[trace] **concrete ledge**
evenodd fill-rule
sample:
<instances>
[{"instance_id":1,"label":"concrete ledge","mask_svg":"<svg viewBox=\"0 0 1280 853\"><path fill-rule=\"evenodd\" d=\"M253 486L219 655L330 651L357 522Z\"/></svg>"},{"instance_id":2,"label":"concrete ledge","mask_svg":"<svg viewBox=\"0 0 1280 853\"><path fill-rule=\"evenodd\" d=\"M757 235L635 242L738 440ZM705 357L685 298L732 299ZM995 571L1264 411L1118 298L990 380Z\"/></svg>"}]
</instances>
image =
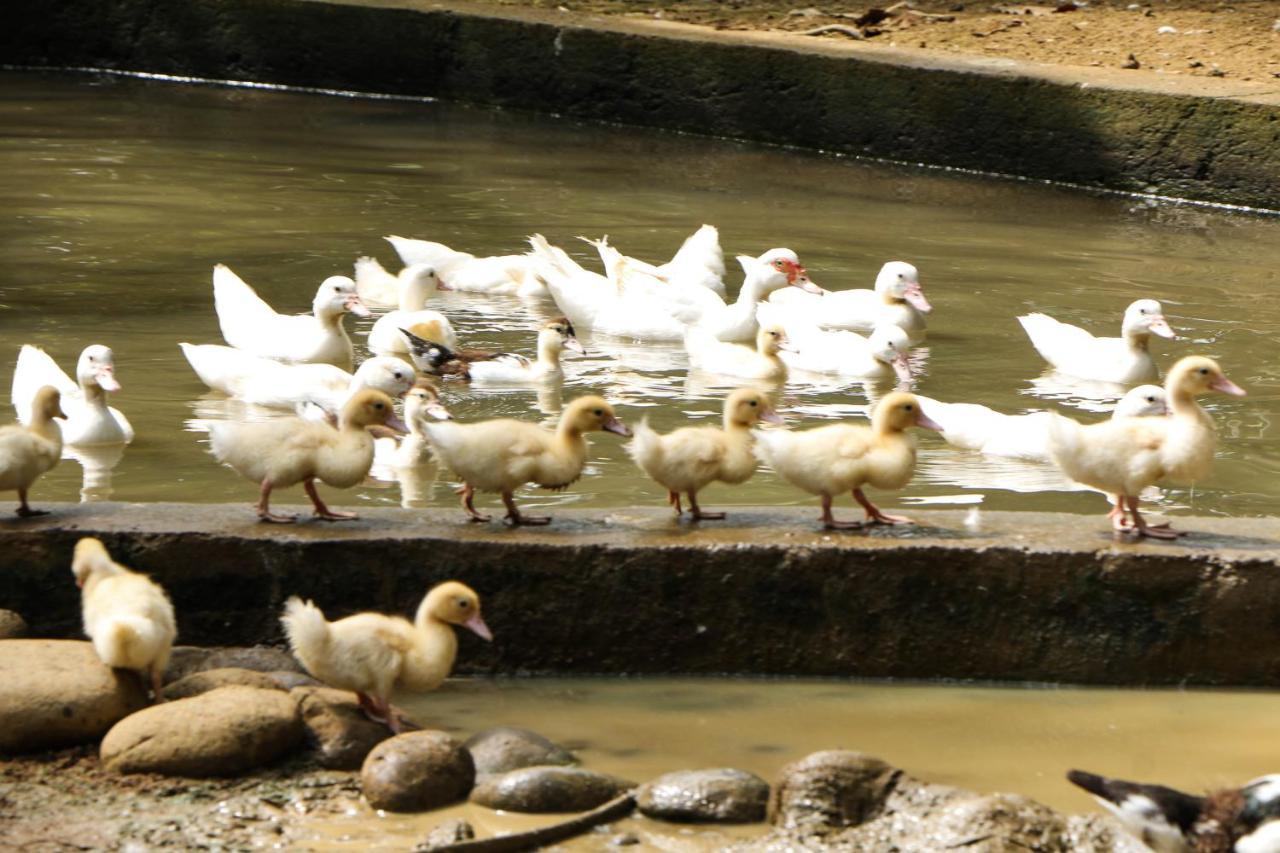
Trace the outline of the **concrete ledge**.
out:
<instances>
[{"instance_id":1,"label":"concrete ledge","mask_svg":"<svg viewBox=\"0 0 1280 853\"><path fill-rule=\"evenodd\" d=\"M723 32L660 21L592 17L426 0L73 0L8 0L0 50L6 64L89 66L439 97L689 131L1226 203L1280 209L1280 85L1182 78L981 58L968 59L862 44L837 43L788 34Z\"/></svg>"},{"instance_id":2,"label":"concrete ledge","mask_svg":"<svg viewBox=\"0 0 1280 853\"><path fill-rule=\"evenodd\" d=\"M661 510L561 511L548 530L465 524L456 508L424 511L365 509L361 521L336 525L309 522L290 528L257 524L246 506L161 504L47 505L53 516L0 523L0 607L22 612L38 636L79 636L78 593L69 571L70 550L81 535L99 535L121 561L152 574L170 591L178 611L181 643L232 644L279 641L278 613L290 593L316 599L331 617L369 608L409 614L430 584L455 577L477 588L497 640L491 647L463 636L459 671L514 673L714 673L1057 681L1110 684L1280 685L1280 533L1274 520L1181 518L1178 525L1197 532L1178 545L1113 542L1101 517L1021 513L983 513L980 532L966 531L961 511L914 512L922 526L830 535L817 531L814 508L733 510L728 524L680 525Z\"/></svg>"}]
</instances>

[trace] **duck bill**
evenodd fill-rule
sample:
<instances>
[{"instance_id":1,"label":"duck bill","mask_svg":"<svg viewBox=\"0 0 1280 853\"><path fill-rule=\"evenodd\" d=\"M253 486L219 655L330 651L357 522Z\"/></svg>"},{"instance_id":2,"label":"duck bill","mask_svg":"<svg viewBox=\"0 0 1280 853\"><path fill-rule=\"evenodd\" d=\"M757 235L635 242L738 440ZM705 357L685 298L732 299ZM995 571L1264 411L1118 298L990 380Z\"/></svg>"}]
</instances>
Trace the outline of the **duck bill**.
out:
<instances>
[{"instance_id":1,"label":"duck bill","mask_svg":"<svg viewBox=\"0 0 1280 853\"><path fill-rule=\"evenodd\" d=\"M1177 339L1177 335L1163 316L1157 316L1150 321L1148 327L1151 332L1162 337L1169 339Z\"/></svg>"},{"instance_id":2,"label":"duck bill","mask_svg":"<svg viewBox=\"0 0 1280 853\"><path fill-rule=\"evenodd\" d=\"M631 436L631 431L616 417L611 417L602 425L602 429L626 437Z\"/></svg>"},{"instance_id":3,"label":"duck bill","mask_svg":"<svg viewBox=\"0 0 1280 853\"><path fill-rule=\"evenodd\" d=\"M65 413L60 404L59 404L57 408L52 415L52 417L56 418L67 421L68 417Z\"/></svg>"},{"instance_id":4,"label":"duck bill","mask_svg":"<svg viewBox=\"0 0 1280 853\"><path fill-rule=\"evenodd\" d=\"M478 612L461 624L483 639L492 642L493 636L490 630Z\"/></svg>"},{"instance_id":5,"label":"duck bill","mask_svg":"<svg viewBox=\"0 0 1280 853\"><path fill-rule=\"evenodd\" d=\"M914 283L907 286L904 296L905 300L919 311L926 314L932 312L932 307L925 296L922 287L918 283Z\"/></svg>"},{"instance_id":6,"label":"duck bill","mask_svg":"<svg viewBox=\"0 0 1280 853\"><path fill-rule=\"evenodd\" d=\"M778 343L777 347L779 352L783 352L795 354L799 353L799 349L789 340L784 339Z\"/></svg>"},{"instance_id":7,"label":"duck bill","mask_svg":"<svg viewBox=\"0 0 1280 853\"><path fill-rule=\"evenodd\" d=\"M918 413L916 425L922 428L933 430L940 433L944 432L944 428L935 421L930 418L922 411Z\"/></svg>"},{"instance_id":8,"label":"duck bill","mask_svg":"<svg viewBox=\"0 0 1280 853\"><path fill-rule=\"evenodd\" d=\"M410 431L406 423L393 413L387 417L384 423L386 427L401 434L408 434Z\"/></svg>"},{"instance_id":9,"label":"duck bill","mask_svg":"<svg viewBox=\"0 0 1280 853\"><path fill-rule=\"evenodd\" d=\"M578 339L572 337L564 339L563 348L583 355L587 354L586 353L585 349Z\"/></svg>"},{"instance_id":10,"label":"duck bill","mask_svg":"<svg viewBox=\"0 0 1280 853\"><path fill-rule=\"evenodd\" d=\"M781 425L785 423L784 419L775 409L767 409L759 414L760 421L773 424Z\"/></svg>"},{"instance_id":11,"label":"duck bill","mask_svg":"<svg viewBox=\"0 0 1280 853\"><path fill-rule=\"evenodd\" d=\"M114 375L114 368L109 366L99 367L95 374L95 379L98 385L105 391L119 391L122 387Z\"/></svg>"},{"instance_id":12,"label":"duck bill","mask_svg":"<svg viewBox=\"0 0 1280 853\"><path fill-rule=\"evenodd\" d=\"M367 317L371 316L371 310L356 296L348 296L344 303L344 309L349 312L359 317Z\"/></svg>"},{"instance_id":13,"label":"duck bill","mask_svg":"<svg viewBox=\"0 0 1280 853\"><path fill-rule=\"evenodd\" d=\"M810 280L807 275L803 274L790 281L789 285L796 287L808 293L819 295L824 295L828 292L817 285Z\"/></svg>"},{"instance_id":14,"label":"duck bill","mask_svg":"<svg viewBox=\"0 0 1280 853\"><path fill-rule=\"evenodd\" d=\"M891 363L891 365L898 379L903 382L908 382L912 380L913 376L909 361L905 355L901 354L895 356Z\"/></svg>"},{"instance_id":15,"label":"duck bill","mask_svg":"<svg viewBox=\"0 0 1280 853\"><path fill-rule=\"evenodd\" d=\"M437 289L441 291L452 291L454 288L447 283L445 279L437 275Z\"/></svg>"},{"instance_id":16,"label":"duck bill","mask_svg":"<svg viewBox=\"0 0 1280 853\"><path fill-rule=\"evenodd\" d=\"M426 406L426 412L434 418L438 420L452 420L453 417L446 407L439 403L431 403Z\"/></svg>"},{"instance_id":17,"label":"duck bill","mask_svg":"<svg viewBox=\"0 0 1280 853\"><path fill-rule=\"evenodd\" d=\"M1209 388L1219 392L1236 396L1246 396L1247 392L1224 376L1219 375L1209 383Z\"/></svg>"}]
</instances>

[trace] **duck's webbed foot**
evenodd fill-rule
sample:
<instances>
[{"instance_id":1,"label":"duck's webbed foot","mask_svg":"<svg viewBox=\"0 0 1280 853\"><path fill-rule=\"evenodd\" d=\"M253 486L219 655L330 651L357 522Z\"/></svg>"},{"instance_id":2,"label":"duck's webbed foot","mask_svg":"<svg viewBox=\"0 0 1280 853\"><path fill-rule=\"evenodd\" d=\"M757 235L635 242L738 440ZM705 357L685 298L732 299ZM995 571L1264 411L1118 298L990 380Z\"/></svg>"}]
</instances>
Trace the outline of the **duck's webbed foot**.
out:
<instances>
[{"instance_id":1,"label":"duck's webbed foot","mask_svg":"<svg viewBox=\"0 0 1280 853\"><path fill-rule=\"evenodd\" d=\"M359 516L355 513L331 510L320 497L316 489L314 480L309 479L304 481L304 488L314 507L313 515L321 520L334 521L355 519Z\"/></svg>"},{"instance_id":2,"label":"duck's webbed foot","mask_svg":"<svg viewBox=\"0 0 1280 853\"><path fill-rule=\"evenodd\" d=\"M822 514L820 519L825 529L859 529L864 526L864 522L858 521L837 521L834 517L832 511L832 496L824 494L822 497Z\"/></svg>"},{"instance_id":3,"label":"duck's webbed foot","mask_svg":"<svg viewBox=\"0 0 1280 853\"><path fill-rule=\"evenodd\" d=\"M861 488L855 488L852 492L853 496L864 509L869 522L875 524L887 524L891 525L906 524L914 524L913 520L905 516L897 516L884 513L867 499Z\"/></svg>"},{"instance_id":4,"label":"duck's webbed foot","mask_svg":"<svg viewBox=\"0 0 1280 853\"><path fill-rule=\"evenodd\" d=\"M546 525L550 523L552 517L546 516L531 516L522 514L515 503L513 494L509 492L504 492L501 497L508 510L505 520L514 526L523 525Z\"/></svg>"}]
</instances>

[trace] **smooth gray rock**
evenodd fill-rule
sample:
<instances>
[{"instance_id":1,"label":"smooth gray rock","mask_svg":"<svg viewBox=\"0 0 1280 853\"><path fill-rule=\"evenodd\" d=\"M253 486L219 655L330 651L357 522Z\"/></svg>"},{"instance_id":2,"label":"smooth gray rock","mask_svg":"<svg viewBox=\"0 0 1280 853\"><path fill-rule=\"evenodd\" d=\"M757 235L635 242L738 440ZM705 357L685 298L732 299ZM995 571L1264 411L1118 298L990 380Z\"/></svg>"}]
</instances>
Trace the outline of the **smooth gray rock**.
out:
<instances>
[{"instance_id":1,"label":"smooth gray rock","mask_svg":"<svg viewBox=\"0 0 1280 853\"><path fill-rule=\"evenodd\" d=\"M455 844L475 839L475 831L471 824L465 820L458 818L445 821L436 826L430 831L425 839L413 848L414 853L424 853L450 847Z\"/></svg>"},{"instance_id":2,"label":"smooth gray rock","mask_svg":"<svg viewBox=\"0 0 1280 853\"><path fill-rule=\"evenodd\" d=\"M109 731L101 744L101 757L106 768L122 773L157 773L174 776L201 777L234 775L270 762L300 746L305 734L295 701L282 690L228 685L191 697L153 706L122 720Z\"/></svg>"},{"instance_id":3,"label":"smooth gray rock","mask_svg":"<svg viewBox=\"0 0 1280 853\"><path fill-rule=\"evenodd\" d=\"M166 685L163 690L164 699L173 700L192 697L224 686L247 686L262 689L280 689L270 675L247 669L232 667L227 667L193 673Z\"/></svg>"},{"instance_id":4,"label":"smooth gray rock","mask_svg":"<svg viewBox=\"0 0 1280 853\"><path fill-rule=\"evenodd\" d=\"M463 744L472 755L478 777L534 766L560 765L565 766L576 764L576 758L572 753L535 732L515 727L496 727L476 733Z\"/></svg>"},{"instance_id":5,"label":"smooth gray rock","mask_svg":"<svg viewBox=\"0 0 1280 853\"><path fill-rule=\"evenodd\" d=\"M810 828L826 830L858 825L875 817L881 810L900 772L879 759L854 751L833 750L814 753L784 767L772 792L768 810L770 824L785 828Z\"/></svg>"},{"instance_id":6,"label":"smooth gray rock","mask_svg":"<svg viewBox=\"0 0 1280 853\"><path fill-rule=\"evenodd\" d=\"M676 822L752 823L764 821L770 793L769 784L754 774L741 770L729 768L678 771L666 774L641 786L637 793L637 807L647 817Z\"/></svg>"},{"instance_id":7,"label":"smooth gray rock","mask_svg":"<svg viewBox=\"0 0 1280 853\"><path fill-rule=\"evenodd\" d=\"M95 741L120 720L147 704L147 696L136 673L109 668L98 658L90 643L82 641L0 639L0 754L36 751Z\"/></svg>"},{"instance_id":8,"label":"smooth gray rock","mask_svg":"<svg viewBox=\"0 0 1280 853\"><path fill-rule=\"evenodd\" d=\"M391 737L392 733L386 725L369 719L360 709L353 693L324 687L300 687L289 692L298 704L309 743L313 746L318 761L324 768L350 770L360 769L368 754L380 743Z\"/></svg>"},{"instance_id":9,"label":"smooth gray rock","mask_svg":"<svg viewBox=\"0 0 1280 853\"><path fill-rule=\"evenodd\" d=\"M165 683L177 680L194 673L223 668L241 668L265 673L280 671L305 672L290 652L268 646L210 648L191 646L175 646L165 673Z\"/></svg>"},{"instance_id":10,"label":"smooth gray rock","mask_svg":"<svg viewBox=\"0 0 1280 853\"><path fill-rule=\"evenodd\" d=\"M289 691L299 687L321 687L322 683L304 672L284 670L279 670L265 673L273 682L278 689Z\"/></svg>"},{"instance_id":11,"label":"smooth gray rock","mask_svg":"<svg viewBox=\"0 0 1280 853\"><path fill-rule=\"evenodd\" d=\"M28 625L21 615L13 611L0 609L0 640L17 639L25 637L28 631Z\"/></svg>"},{"instance_id":12,"label":"smooth gray rock","mask_svg":"<svg viewBox=\"0 0 1280 853\"><path fill-rule=\"evenodd\" d=\"M575 767L551 766L534 766L488 777L480 781L471 793L471 801L493 809L527 813L555 813L584 811L592 809L635 787L635 783L615 777Z\"/></svg>"},{"instance_id":13,"label":"smooth gray rock","mask_svg":"<svg viewBox=\"0 0 1280 853\"><path fill-rule=\"evenodd\" d=\"M374 808L400 812L426 811L465 799L475 780L474 766L470 753L456 740L445 732L425 730L398 735L382 742L367 755L361 770L361 780L365 797Z\"/></svg>"}]
</instances>

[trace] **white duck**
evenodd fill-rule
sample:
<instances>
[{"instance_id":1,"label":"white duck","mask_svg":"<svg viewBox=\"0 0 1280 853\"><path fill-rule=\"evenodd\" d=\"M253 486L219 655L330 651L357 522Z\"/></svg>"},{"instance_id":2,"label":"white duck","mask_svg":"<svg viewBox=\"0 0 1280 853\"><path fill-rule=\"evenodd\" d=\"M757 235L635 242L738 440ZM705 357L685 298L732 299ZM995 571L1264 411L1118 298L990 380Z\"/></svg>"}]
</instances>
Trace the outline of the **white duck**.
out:
<instances>
[{"instance_id":1,"label":"white duck","mask_svg":"<svg viewBox=\"0 0 1280 853\"><path fill-rule=\"evenodd\" d=\"M770 302L758 306L758 318L762 325L782 326L786 331L791 349L782 356L789 367L815 373L880 380L896 377L904 383L912 380L912 369L909 361L910 339L906 332L893 325L878 326L868 338L850 331L824 329Z\"/></svg>"},{"instance_id":2,"label":"white duck","mask_svg":"<svg viewBox=\"0 0 1280 853\"><path fill-rule=\"evenodd\" d=\"M986 455L1050 462L1049 444L1050 412L1036 412L1018 415L1008 415L979 404L965 403L945 403L917 394L917 398L928 416L942 427L942 437L952 446L978 451ZM1142 385L1130 390L1117 404L1112 413L1112 418L1163 416L1167 411L1165 390L1158 385Z\"/></svg>"},{"instance_id":3,"label":"white duck","mask_svg":"<svg viewBox=\"0 0 1280 853\"><path fill-rule=\"evenodd\" d=\"M21 517L45 515L48 511L34 510L28 505L27 492L38 477L59 463L63 445L61 430L53 418L66 419L60 405L60 393L54 386L43 386L35 392L30 408L30 423L26 426L10 425L0 428L0 491L17 490L20 502L16 512Z\"/></svg>"},{"instance_id":4,"label":"white duck","mask_svg":"<svg viewBox=\"0 0 1280 853\"><path fill-rule=\"evenodd\" d=\"M696 287L709 290L718 296L722 302L726 296L724 282L725 266L718 230L713 226L704 224L685 241L669 262L655 266L630 256L621 256L630 269L656 279L672 288ZM583 239L599 248L606 268L610 266L610 259L606 257L607 237L599 241Z\"/></svg>"},{"instance_id":5,"label":"white duck","mask_svg":"<svg viewBox=\"0 0 1280 853\"><path fill-rule=\"evenodd\" d=\"M366 306L379 309L395 309L401 307L405 292L422 293L423 300L440 289L440 282L433 264L422 263L406 266L394 275L389 272L373 257L364 256L355 260L353 273L358 295Z\"/></svg>"},{"instance_id":6,"label":"white duck","mask_svg":"<svg viewBox=\"0 0 1280 853\"><path fill-rule=\"evenodd\" d=\"M939 426L926 416L915 396L904 392L894 392L881 399L873 410L871 427L838 423L801 431L783 430L756 433L756 454L789 484L822 498L822 524L829 529L856 528L875 523L894 524L909 523L911 519L884 514L863 494L862 487L867 484L882 489L901 489L911 478L915 468L916 447L914 438L904 431L914 426L937 430ZM833 496L849 490L866 512L867 522L844 522L835 520L832 513Z\"/></svg>"},{"instance_id":7,"label":"white duck","mask_svg":"<svg viewBox=\"0 0 1280 853\"><path fill-rule=\"evenodd\" d=\"M82 615L84 632L89 637L98 656L107 666L137 671L150 681L155 701L162 701L163 677L177 632L173 606L162 587L146 576L113 561L103 543L96 538L86 537L76 543L72 563L72 571L82 592Z\"/></svg>"},{"instance_id":8,"label":"white duck","mask_svg":"<svg viewBox=\"0 0 1280 853\"><path fill-rule=\"evenodd\" d=\"M757 460L753 452L752 428L760 422L782 423L782 419L771 407L766 396L755 389L740 389L730 394L724 404L723 427L704 426L680 428L664 435L657 434L644 420L635 431L635 438L626 448L641 470L668 490L668 500L678 516L682 514L681 493L687 494L693 521L725 519L724 512L707 513L701 510L697 500L697 492L716 480L734 485L744 483L756 472Z\"/></svg>"},{"instance_id":9,"label":"white duck","mask_svg":"<svg viewBox=\"0 0 1280 853\"><path fill-rule=\"evenodd\" d=\"M758 331L754 348L735 343L721 341L708 331L700 327L691 327L686 334L684 344L691 366L707 372L750 379L771 380L777 381L784 380L787 375L787 367L778 354L790 349L788 338L781 326L763 326Z\"/></svg>"},{"instance_id":10,"label":"white duck","mask_svg":"<svg viewBox=\"0 0 1280 853\"><path fill-rule=\"evenodd\" d=\"M332 364L345 369L351 369L354 354L351 342L342 324L342 318L347 312L369 317L370 311L360 302L353 279L343 276L332 276L324 280L317 291L311 315L281 315L261 299L251 287L225 265L217 264L213 273L215 307L224 339L232 346L253 354L283 361Z\"/></svg>"},{"instance_id":11,"label":"white duck","mask_svg":"<svg viewBox=\"0 0 1280 853\"><path fill-rule=\"evenodd\" d=\"M294 655L312 676L332 687L355 691L360 707L369 718L387 725L396 734L406 729L405 723L389 702L395 689L424 693L440 686L453 669L458 643L452 626L463 626L489 642L493 636L481 615L479 598L473 590L458 581L449 581L433 587L419 605L413 623L401 617L365 611L330 623L315 603L294 596L287 600L281 620Z\"/></svg>"},{"instance_id":12,"label":"white duck","mask_svg":"<svg viewBox=\"0 0 1280 853\"><path fill-rule=\"evenodd\" d=\"M1060 322L1040 312L1017 317L1034 347L1047 362L1060 372L1077 378L1122 384L1148 383L1158 379L1159 372L1148 350L1150 334L1175 339L1176 335L1163 315L1160 302L1143 298L1132 303L1124 313L1121 338L1099 338L1076 326Z\"/></svg>"},{"instance_id":13,"label":"white duck","mask_svg":"<svg viewBox=\"0 0 1280 853\"><path fill-rule=\"evenodd\" d=\"M260 483L260 499L256 509L260 520L278 523L296 522L296 517L271 514L269 503L272 490L301 482L314 507L316 517L333 521L355 518L356 514L334 511L327 507L317 492L314 481L318 479L337 488L348 488L362 482L373 463L374 440L367 427L382 425L405 431L404 425L394 415L392 399L379 391L364 390L352 397L343 408L338 428L293 417L259 422L216 422L210 425L210 447L215 457L252 481Z\"/></svg>"},{"instance_id":14,"label":"white duck","mask_svg":"<svg viewBox=\"0 0 1280 853\"><path fill-rule=\"evenodd\" d=\"M313 403L331 414L337 414L348 399L360 390L370 388L381 391L394 398L401 396L413 385L416 375L413 367L401 358L383 356L366 359L353 374L329 364L289 364L250 354L232 347L217 345L195 345L183 342L178 344L184 355L202 382L212 389L259 406L293 410L302 404Z\"/></svg>"},{"instance_id":15,"label":"white duck","mask_svg":"<svg viewBox=\"0 0 1280 853\"><path fill-rule=\"evenodd\" d=\"M514 490L527 483L534 483L544 488L557 490L565 488L580 478L586 463L588 446L584 433L601 430L629 437L630 432L615 415L613 408L599 396L587 396L576 399L566 407L554 432L539 425L511 419L495 419L473 423L443 422L423 426L437 457L463 481L462 504L471 521L488 521L489 517L476 511L473 503L476 490L500 493L508 512L505 518L512 524L548 524L550 518L523 515L514 502Z\"/></svg>"},{"instance_id":16,"label":"white duck","mask_svg":"<svg viewBox=\"0 0 1280 853\"><path fill-rule=\"evenodd\" d=\"M532 272L527 257L522 254L482 257L452 249L440 243L394 236L385 237L406 265L428 263L433 265L441 279L441 289L527 297L545 294L545 287Z\"/></svg>"},{"instance_id":17,"label":"white duck","mask_svg":"<svg viewBox=\"0 0 1280 853\"><path fill-rule=\"evenodd\" d=\"M452 420L452 415L440 401L438 389L428 381L420 380L405 396L403 419L408 429L408 434L399 439L388 437L380 437L375 440L374 468L393 471L421 466L428 461L430 451L424 426L434 420ZM380 479L396 479L392 476Z\"/></svg>"},{"instance_id":18,"label":"white duck","mask_svg":"<svg viewBox=\"0 0 1280 853\"><path fill-rule=\"evenodd\" d=\"M374 354L409 354L409 347L401 333L401 329L408 329L421 337L441 344L451 349L457 347L457 336L448 318L440 312L424 307L431 294L437 290L435 273L428 275L419 275L401 282L402 286L399 292L399 308L385 314L376 321L368 335L368 347Z\"/></svg>"},{"instance_id":19,"label":"white duck","mask_svg":"<svg viewBox=\"0 0 1280 853\"><path fill-rule=\"evenodd\" d=\"M1165 387L1170 416L1120 418L1086 426L1054 413L1050 420L1049 451L1056 464L1072 479L1120 498L1121 503L1108 514L1116 531L1134 531L1140 536L1173 539L1182 534L1168 527L1149 525L1139 512L1139 496L1144 488L1166 479L1191 484L1209 474L1216 446L1213 421L1196 402L1195 396L1212 391L1241 396L1246 392L1225 377L1216 361L1193 355L1177 361L1166 380ZM1125 522L1126 509L1132 524Z\"/></svg>"},{"instance_id":20,"label":"white duck","mask_svg":"<svg viewBox=\"0 0 1280 853\"><path fill-rule=\"evenodd\" d=\"M533 360L515 353L497 353L486 357L482 360L467 360L466 374L474 384L525 384L562 380L564 375L560 360L563 349L585 355L585 350L577 338L573 327L566 318L561 317L547 321L540 329L537 340L537 359Z\"/></svg>"},{"instance_id":21,"label":"white duck","mask_svg":"<svg viewBox=\"0 0 1280 853\"><path fill-rule=\"evenodd\" d=\"M770 302L782 306L797 320L827 328L854 330L871 330L884 325L894 325L906 332L912 344L922 343L926 335L925 315L933 310L920 285L917 267L905 262L891 261L884 264L877 275L873 290L857 289L838 291L824 291L825 297L820 301L811 296L789 290L779 291L770 297Z\"/></svg>"},{"instance_id":22,"label":"white duck","mask_svg":"<svg viewBox=\"0 0 1280 853\"><path fill-rule=\"evenodd\" d=\"M76 366L76 381L72 380L44 350L25 344L20 351L13 378L11 399L20 423L27 424L31 419L31 403L40 387L51 386L60 390L63 410L66 414L66 422L62 427L62 441L68 445L97 445L130 443L134 437L134 429L123 414L106 403L107 392L119 391L121 387L114 374L114 359L112 349L102 345L91 345L82 351Z\"/></svg>"}]
</instances>

